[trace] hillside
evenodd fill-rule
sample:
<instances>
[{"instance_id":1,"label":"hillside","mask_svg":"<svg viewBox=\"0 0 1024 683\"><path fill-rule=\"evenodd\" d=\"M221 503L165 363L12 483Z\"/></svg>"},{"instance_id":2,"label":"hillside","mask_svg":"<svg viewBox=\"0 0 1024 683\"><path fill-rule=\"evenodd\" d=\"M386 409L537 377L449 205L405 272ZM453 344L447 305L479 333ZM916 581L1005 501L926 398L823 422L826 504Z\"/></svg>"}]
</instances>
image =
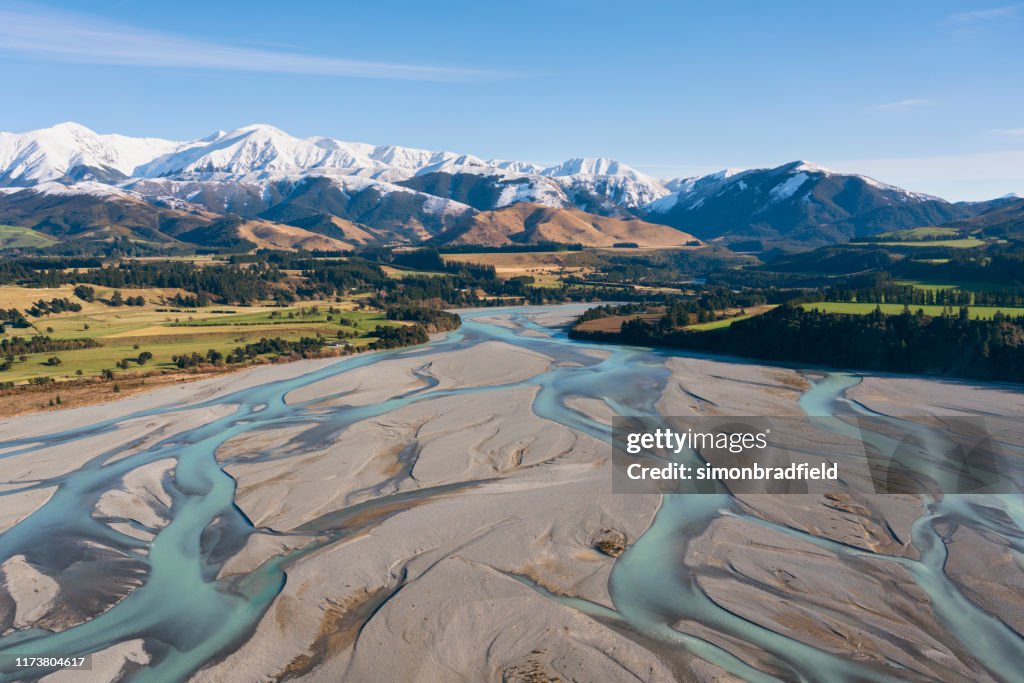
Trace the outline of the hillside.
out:
<instances>
[{"instance_id":1,"label":"hillside","mask_svg":"<svg viewBox=\"0 0 1024 683\"><path fill-rule=\"evenodd\" d=\"M972 233L976 232L987 237L1013 238L1020 240L1024 239L1024 198L1010 198L993 202L994 206L990 209L974 217L949 223L948 226Z\"/></svg>"},{"instance_id":2,"label":"hillside","mask_svg":"<svg viewBox=\"0 0 1024 683\"><path fill-rule=\"evenodd\" d=\"M262 247L336 250L351 248L352 243L293 226L214 213L195 206L180 203L173 207L148 201L132 193L103 186L98 189L85 184L69 188L55 182L0 195L0 224L7 224L0 246L10 248L45 247L72 240L78 243L123 239L156 247L192 246L243 248Z\"/></svg>"},{"instance_id":3,"label":"hillside","mask_svg":"<svg viewBox=\"0 0 1024 683\"><path fill-rule=\"evenodd\" d=\"M499 245L547 242L576 243L586 246L610 247L618 243L632 243L644 247L693 246L701 244L692 235L666 226L649 223L638 219L625 220L600 216L573 209L558 209L535 204L519 203L512 206L492 211L478 213L469 220L467 225L438 237L438 243L455 245L464 244Z\"/></svg>"},{"instance_id":4,"label":"hillside","mask_svg":"<svg viewBox=\"0 0 1024 683\"><path fill-rule=\"evenodd\" d=\"M911 192L862 176L837 173L806 162L795 162L775 168L718 174L686 183L675 192L648 207L647 219L678 227L706 239L724 237L731 241L743 239L790 245L817 246L847 241L852 238L890 230L942 224L974 215L987 208L981 204L954 204L936 197Z\"/></svg>"}]
</instances>

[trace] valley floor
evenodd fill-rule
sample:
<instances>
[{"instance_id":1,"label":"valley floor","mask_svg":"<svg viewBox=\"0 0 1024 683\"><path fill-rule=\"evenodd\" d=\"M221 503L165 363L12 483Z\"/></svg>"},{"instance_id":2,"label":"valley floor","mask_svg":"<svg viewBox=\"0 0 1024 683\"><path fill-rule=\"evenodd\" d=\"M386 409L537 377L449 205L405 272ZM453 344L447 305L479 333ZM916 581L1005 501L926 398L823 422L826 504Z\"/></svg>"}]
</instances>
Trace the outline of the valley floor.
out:
<instances>
[{"instance_id":1,"label":"valley floor","mask_svg":"<svg viewBox=\"0 0 1024 683\"><path fill-rule=\"evenodd\" d=\"M612 494L607 433L615 413L804 416L808 391L831 381L819 373L566 340L563 327L582 307L469 311L463 328L430 345L375 354L274 365L159 390L107 405L65 411L56 429L51 414L0 421L5 440L0 447L0 651L95 651L92 680L199 681L272 680L703 681L791 679L1000 680L1024 657L1024 581L1012 558L1023 514L1009 498L977 497L972 504L986 514L913 496L678 496ZM912 378L842 376L846 390L828 406L860 405L889 415L1024 414L1020 394L1005 388ZM617 558L606 552L608 539L621 539L625 552Z\"/></svg>"}]
</instances>

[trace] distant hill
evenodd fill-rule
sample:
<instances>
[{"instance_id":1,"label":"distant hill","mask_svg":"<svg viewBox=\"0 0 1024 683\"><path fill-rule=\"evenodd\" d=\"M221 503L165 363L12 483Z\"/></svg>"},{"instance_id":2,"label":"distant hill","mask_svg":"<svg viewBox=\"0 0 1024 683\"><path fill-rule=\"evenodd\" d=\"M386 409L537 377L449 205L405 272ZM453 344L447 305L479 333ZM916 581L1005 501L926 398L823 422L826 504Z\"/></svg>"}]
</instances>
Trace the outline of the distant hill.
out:
<instances>
[{"instance_id":1,"label":"distant hill","mask_svg":"<svg viewBox=\"0 0 1024 683\"><path fill-rule=\"evenodd\" d=\"M852 238L890 230L942 224L975 215L989 207L981 203L951 203L936 197L907 191L863 176L837 173L806 162L794 162L776 168L722 173L683 183L676 192L648 206L647 220L661 222L689 231L703 239L724 238L728 241L755 240L768 244L815 246L845 242Z\"/></svg>"},{"instance_id":2,"label":"distant hill","mask_svg":"<svg viewBox=\"0 0 1024 683\"><path fill-rule=\"evenodd\" d=\"M693 235L667 226L649 223L641 220L604 217L574 209L558 209L534 204L518 203L509 207L476 214L463 226L438 236L436 243L453 245L466 244L497 245L539 243L543 242L576 243L586 246L612 247L617 243L632 243L642 247L699 246L700 242Z\"/></svg>"},{"instance_id":3,"label":"distant hill","mask_svg":"<svg viewBox=\"0 0 1024 683\"><path fill-rule=\"evenodd\" d=\"M947 226L956 228L988 237L1009 238L1024 240L1024 198L1013 197L991 202L991 208L971 218L951 222Z\"/></svg>"},{"instance_id":4,"label":"distant hill","mask_svg":"<svg viewBox=\"0 0 1024 683\"><path fill-rule=\"evenodd\" d=\"M214 213L193 205L156 203L130 192L99 184L85 183L69 187L56 183L46 183L38 186L0 194L0 224L11 224L27 230L20 243L7 242L8 247L29 247L48 246L44 241L49 238L51 244L63 240L102 242L121 238L156 246L192 245L196 246L246 248L257 246L281 248L314 248L326 250L351 249L351 243L292 226ZM25 235L33 237L33 241L25 242Z\"/></svg>"}]
</instances>

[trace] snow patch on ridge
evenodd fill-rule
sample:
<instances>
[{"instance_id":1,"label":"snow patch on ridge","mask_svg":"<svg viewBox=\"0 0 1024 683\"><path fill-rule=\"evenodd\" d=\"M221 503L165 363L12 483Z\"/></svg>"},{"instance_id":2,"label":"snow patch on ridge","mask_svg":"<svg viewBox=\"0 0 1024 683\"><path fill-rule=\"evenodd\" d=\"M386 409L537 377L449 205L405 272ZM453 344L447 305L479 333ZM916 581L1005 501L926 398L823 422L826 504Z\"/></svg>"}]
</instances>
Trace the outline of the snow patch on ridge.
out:
<instances>
[{"instance_id":1,"label":"snow patch on ridge","mask_svg":"<svg viewBox=\"0 0 1024 683\"><path fill-rule=\"evenodd\" d=\"M769 193L771 201L776 202L781 201L792 196L810 177L806 172L799 172L792 176L782 183L772 188Z\"/></svg>"}]
</instances>

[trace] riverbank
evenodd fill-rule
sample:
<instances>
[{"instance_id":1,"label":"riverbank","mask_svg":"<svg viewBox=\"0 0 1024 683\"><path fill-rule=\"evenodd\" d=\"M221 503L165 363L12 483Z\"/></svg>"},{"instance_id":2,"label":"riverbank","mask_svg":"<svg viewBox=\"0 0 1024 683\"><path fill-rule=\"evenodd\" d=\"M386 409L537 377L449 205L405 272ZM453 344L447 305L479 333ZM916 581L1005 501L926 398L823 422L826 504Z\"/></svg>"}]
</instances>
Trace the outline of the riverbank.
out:
<instances>
[{"instance_id":1,"label":"riverbank","mask_svg":"<svg viewBox=\"0 0 1024 683\"><path fill-rule=\"evenodd\" d=\"M249 363L215 364L203 363L187 369L175 370L157 370L120 375L108 380L92 377L40 384L26 384L0 390L0 419L43 412L50 413L75 408L106 404L162 388L245 371L267 365L281 365L310 359L308 353L305 357L297 355L280 355L272 358L260 357ZM313 358L324 359L336 359L384 350L370 347L331 347L323 347ZM422 342L419 338L399 339L392 348L402 348ZM446 332L431 331L423 335L424 340L441 338Z\"/></svg>"},{"instance_id":2,"label":"riverbank","mask_svg":"<svg viewBox=\"0 0 1024 683\"><path fill-rule=\"evenodd\" d=\"M93 378L68 381L53 385L21 385L12 389L0 391L0 419L42 412L51 413L82 407L106 404L169 386L252 369L253 366L228 366L218 367L210 366L183 372L156 372L126 376L115 381L103 381Z\"/></svg>"},{"instance_id":3,"label":"riverbank","mask_svg":"<svg viewBox=\"0 0 1024 683\"><path fill-rule=\"evenodd\" d=\"M758 362L833 368L842 371L885 373L972 381L1024 384L1024 320L1000 316L990 320L945 316L933 318L907 310L901 315L825 313L787 304L753 315L701 325L675 327L659 313L616 315L614 309L599 310L597 317L581 316L568 335L580 341L639 345L724 356Z\"/></svg>"},{"instance_id":4,"label":"riverbank","mask_svg":"<svg viewBox=\"0 0 1024 683\"><path fill-rule=\"evenodd\" d=\"M170 386L194 382L252 370L267 365L280 365L296 362L303 359L288 357L282 357L272 361L264 361L251 364L225 365L205 365L181 371L158 371L121 376L109 381L92 378L40 385L20 385L12 389L0 390L0 419L38 413L52 413L77 408L108 404ZM325 355L320 358L335 359L341 355Z\"/></svg>"}]
</instances>

